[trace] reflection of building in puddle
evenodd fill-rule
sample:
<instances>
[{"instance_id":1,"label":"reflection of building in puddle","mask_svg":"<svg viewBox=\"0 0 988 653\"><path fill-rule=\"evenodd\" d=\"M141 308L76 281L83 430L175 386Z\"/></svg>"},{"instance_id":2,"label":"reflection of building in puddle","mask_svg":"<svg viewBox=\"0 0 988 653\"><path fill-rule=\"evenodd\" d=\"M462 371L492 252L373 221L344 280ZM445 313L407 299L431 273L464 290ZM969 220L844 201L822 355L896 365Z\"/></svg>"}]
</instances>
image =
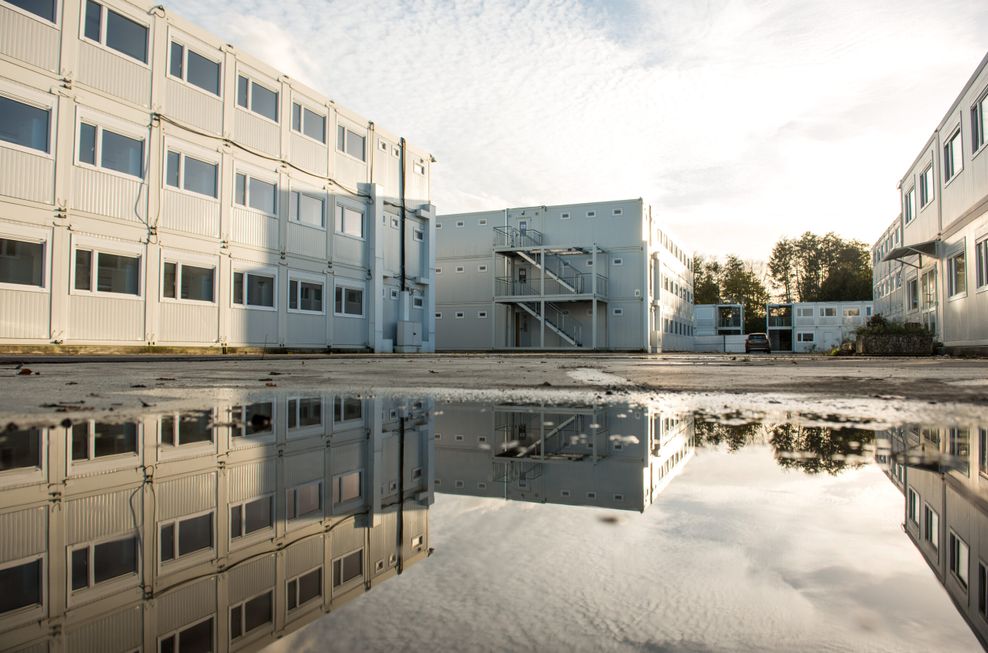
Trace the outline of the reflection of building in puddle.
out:
<instances>
[{"instance_id":1,"label":"reflection of building in puddle","mask_svg":"<svg viewBox=\"0 0 988 653\"><path fill-rule=\"evenodd\" d=\"M150 415L122 424L83 422L65 427L5 431L0 437L0 636L4 648L43 650L202 651L258 648L349 600L427 555L433 438L429 405L317 395L269 398L192 413Z\"/></svg>"},{"instance_id":2,"label":"reflection of building in puddle","mask_svg":"<svg viewBox=\"0 0 988 653\"><path fill-rule=\"evenodd\" d=\"M907 535L923 556L983 646L988 647L988 427L974 425L961 427L941 428L928 426L897 428L880 434L876 461L904 496L904 528Z\"/></svg>"},{"instance_id":3,"label":"reflection of building in puddle","mask_svg":"<svg viewBox=\"0 0 988 653\"><path fill-rule=\"evenodd\" d=\"M526 501L593 506L642 511L650 505L693 456L693 420L687 415L662 413L656 410L621 406L573 407L478 404L444 404L436 417L436 490L440 492Z\"/></svg>"}]
</instances>

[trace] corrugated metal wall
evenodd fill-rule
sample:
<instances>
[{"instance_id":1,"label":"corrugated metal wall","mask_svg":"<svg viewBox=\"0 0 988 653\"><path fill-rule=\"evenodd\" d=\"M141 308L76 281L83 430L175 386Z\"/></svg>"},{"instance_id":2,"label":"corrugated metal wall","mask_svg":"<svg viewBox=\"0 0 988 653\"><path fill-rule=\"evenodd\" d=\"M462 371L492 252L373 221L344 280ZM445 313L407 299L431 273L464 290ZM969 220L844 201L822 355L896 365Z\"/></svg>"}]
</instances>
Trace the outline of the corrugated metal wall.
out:
<instances>
[{"instance_id":1,"label":"corrugated metal wall","mask_svg":"<svg viewBox=\"0 0 988 653\"><path fill-rule=\"evenodd\" d=\"M287 579L293 578L304 572L321 565L323 561L325 541L323 535L311 537L287 548L285 554L285 574Z\"/></svg>"},{"instance_id":2,"label":"corrugated metal wall","mask_svg":"<svg viewBox=\"0 0 988 653\"><path fill-rule=\"evenodd\" d=\"M279 249L278 219L261 214L253 210L235 206L231 211L231 228L230 239L234 242L270 249Z\"/></svg>"},{"instance_id":3,"label":"corrugated metal wall","mask_svg":"<svg viewBox=\"0 0 988 653\"><path fill-rule=\"evenodd\" d=\"M211 577L194 583L164 594L157 599L157 635L160 636L175 630L185 625L215 614L217 607L217 578Z\"/></svg>"},{"instance_id":4,"label":"corrugated metal wall","mask_svg":"<svg viewBox=\"0 0 988 653\"><path fill-rule=\"evenodd\" d=\"M239 142L273 156L278 155L280 146L280 126L239 108L235 112L235 128L234 133L235 139ZM284 116L279 117L284 120Z\"/></svg>"},{"instance_id":5,"label":"corrugated metal wall","mask_svg":"<svg viewBox=\"0 0 988 653\"><path fill-rule=\"evenodd\" d=\"M51 203L53 198L54 178L54 160L46 157L6 148L0 148L0 170L4 170L0 177L0 195L33 201Z\"/></svg>"},{"instance_id":6,"label":"corrugated metal wall","mask_svg":"<svg viewBox=\"0 0 988 653\"><path fill-rule=\"evenodd\" d=\"M166 95L165 104L167 113L179 122L207 131L218 134L222 133L223 111L222 99L208 96L208 95L173 79L169 78L166 84Z\"/></svg>"},{"instance_id":7,"label":"corrugated metal wall","mask_svg":"<svg viewBox=\"0 0 988 653\"><path fill-rule=\"evenodd\" d=\"M276 472L274 461L269 460L231 467L228 474L228 498L231 503L235 503L273 492L276 488Z\"/></svg>"},{"instance_id":8,"label":"corrugated metal wall","mask_svg":"<svg viewBox=\"0 0 988 653\"><path fill-rule=\"evenodd\" d=\"M46 552L48 540L48 509L45 505L27 509L0 515L0 533L10 534L17 533L18 537L6 537L0 538L0 563L16 560Z\"/></svg>"},{"instance_id":9,"label":"corrugated metal wall","mask_svg":"<svg viewBox=\"0 0 988 653\"><path fill-rule=\"evenodd\" d=\"M146 186L139 180L77 166L73 168L72 208L95 214L111 216L116 218L137 222L146 221Z\"/></svg>"},{"instance_id":10,"label":"corrugated metal wall","mask_svg":"<svg viewBox=\"0 0 988 653\"><path fill-rule=\"evenodd\" d=\"M29 62L34 65L53 72L58 71L59 43L59 33L57 28L28 17L8 7L0 5L0 53ZM4 165L5 170L11 170Z\"/></svg>"},{"instance_id":11,"label":"corrugated metal wall","mask_svg":"<svg viewBox=\"0 0 988 653\"><path fill-rule=\"evenodd\" d=\"M79 62L78 79L83 83L135 104L147 106L150 101L151 69L130 61L110 51L80 40L78 44L79 52Z\"/></svg>"},{"instance_id":12,"label":"corrugated metal wall","mask_svg":"<svg viewBox=\"0 0 988 653\"><path fill-rule=\"evenodd\" d=\"M139 528L142 522L142 485L138 487L67 501L65 507L67 529L66 533L67 543L71 545L117 534L121 534Z\"/></svg>"},{"instance_id":13,"label":"corrugated metal wall","mask_svg":"<svg viewBox=\"0 0 988 653\"><path fill-rule=\"evenodd\" d=\"M0 289L0 338L4 337L42 339L50 338L50 295L46 292L29 292Z\"/></svg>"},{"instance_id":14,"label":"corrugated metal wall","mask_svg":"<svg viewBox=\"0 0 988 653\"><path fill-rule=\"evenodd\" d=\"M73 339L91 341L143 341L145 336L144 321L144 303L136 299L121 299L104 296L71 295L69 299L70 311L69 334Z\"/></svg>"},{"instance_id":15,"label":"corrugated metal wall","mask_svg":"<svg viewBox=\"0 0 988 653\"><path fill-rule=\"evenodd\" d=\"M228 572L228 592L230 603L234 604L256 595L274 587L276 581L275 570L276 556L272 553L255 560L242 564Z\"/></svg>"},{"instance_id":16,"label":"corrugated metal wall","mask_svg":"<svg viewBox=\"0 0 988 653\"><path fill-rule=\"evenodd\" d=\"M156 492L158 500L158 520L165 520L205 511L215 507L217 502L216 475L214 471L160 483Z\"/></svg>"},{"instance_id":17,"label":"corrugated metal wall","mask_svg":"<svg viewBox=\"0 0 988 653\"><path fill-rule=\"evenodd\" d=\"M89 652L94 651L125 651L139 649L143 643L143 612L140 604L123 611L112 614L79 627L67 629L65 641L67 651Z\"/></svg>"},{"instance_id":18,"label":"corrugated metal wall","mask_svg":"<svg viewBox=\"0 0 988 653\"><path fill-rule=\"evenodd\" d=\"M163 210L161 226L165 228L215 238L219 237L220 225L220 206L219 201L195 197L187 193L170 190L164 192Z\"/></svg>"}]
</instances>

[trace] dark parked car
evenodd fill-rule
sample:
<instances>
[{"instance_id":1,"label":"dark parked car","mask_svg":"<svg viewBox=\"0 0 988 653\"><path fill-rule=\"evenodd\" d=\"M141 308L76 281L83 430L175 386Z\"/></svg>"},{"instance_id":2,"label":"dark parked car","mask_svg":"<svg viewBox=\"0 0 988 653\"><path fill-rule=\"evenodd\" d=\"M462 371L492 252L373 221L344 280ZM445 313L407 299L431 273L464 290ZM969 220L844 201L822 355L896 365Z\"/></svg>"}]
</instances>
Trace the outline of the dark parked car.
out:
<instances>
[{"instance_id":1,"label":"dark parked car","mask_svg":"<svg viewBox=\"0 0 988 653\"><path fill-rule=\"evenodd\" d=\"M745 352L750 353L753 351L763 351L767 353L771 353L771 345L766 333L752 333L747 336L745 343Z\"/></svg>"}]
</instances>

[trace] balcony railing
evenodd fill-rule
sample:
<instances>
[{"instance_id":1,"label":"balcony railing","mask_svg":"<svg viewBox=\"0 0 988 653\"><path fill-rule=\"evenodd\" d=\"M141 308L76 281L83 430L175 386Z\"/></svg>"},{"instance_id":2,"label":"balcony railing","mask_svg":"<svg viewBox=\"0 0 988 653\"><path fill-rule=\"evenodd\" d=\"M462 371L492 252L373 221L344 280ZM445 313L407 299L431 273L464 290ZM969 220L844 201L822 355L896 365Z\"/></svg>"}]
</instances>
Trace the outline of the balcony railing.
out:
<instances>
[{"instance_id":1,"label":"balcony railing","mask_svg":"<svg viewBox=\"0 0 988 653\"><path fill-rule=\"evenodd\" d=\"M494 238L494 247L524 247L541 246L543 243L543 234L537 230L531 229L526 229L522 230L511 226L500 226L494 228L495 237Z\"/></svg>"},{"instance_id":2,"label":"balcony railing","mask_svg":"<svg viewBox=\"0 0 988 653\"><path fill-rule=\"evenodd\" d=\"M541 292L543 288L541 280L537 278L521 281L508 277L496 277L495 295L502 297L522 297L537 296L541 294L550 296L580 295L593 293L593 273L576 273L560 279L546 275L544 282L544 293ZM597 296L607 297L608 285L608 280L606 276L597 274Z\"/></svg>"}]
</instances>

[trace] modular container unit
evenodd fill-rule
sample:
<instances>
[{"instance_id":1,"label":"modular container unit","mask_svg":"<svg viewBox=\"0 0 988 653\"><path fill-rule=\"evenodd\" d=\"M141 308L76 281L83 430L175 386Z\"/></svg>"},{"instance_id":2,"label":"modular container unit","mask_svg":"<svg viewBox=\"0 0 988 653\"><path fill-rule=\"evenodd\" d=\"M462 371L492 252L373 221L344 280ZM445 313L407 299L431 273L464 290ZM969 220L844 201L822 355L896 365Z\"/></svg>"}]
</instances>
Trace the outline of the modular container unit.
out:
<instances>
[{"instance_id":1,"label":"modular container unit","mask_svg":"<svg viewBox=\"0 0 988 653\"><path fill-rule=\"evenodd\" d=\"M434 207L429 203L431 155L160 7L127 0L25 2L0 0L0 201L0 345L174 346L211 348L244 346L422 351L433 350Z\"/></svg>"}]
</instances>

